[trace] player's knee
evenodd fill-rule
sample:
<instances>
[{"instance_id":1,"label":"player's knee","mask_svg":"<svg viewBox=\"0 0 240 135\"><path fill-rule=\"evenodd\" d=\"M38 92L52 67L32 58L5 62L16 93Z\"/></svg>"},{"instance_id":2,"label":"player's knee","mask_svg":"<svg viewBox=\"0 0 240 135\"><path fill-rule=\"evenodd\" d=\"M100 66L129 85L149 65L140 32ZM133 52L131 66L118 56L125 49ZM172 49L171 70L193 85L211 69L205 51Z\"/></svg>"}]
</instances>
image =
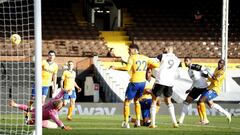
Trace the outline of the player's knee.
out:
<instances>
[{"instance_id":1,"label":"player's knee","mask_svg":"<svg viewBox=\"0 0 240 135\"><path fill-rule=\"evenodd\" d=\"M67 104L67 102L65 100L63 103L63 106L66 106Z\"/></svg>"},{"instance_id":2,"label":"player's knee","mask_svg":"<svg viewBox=\"0 0 240 135\"><path fill-rule=\"evenodd\" d=\"M165 97L164 100L166 105L168 105L172 103L171 101L171 97Z\"/></svg>"},{"instance_id":3,"label":"player's knee","mask_svg":"<svg viewBox=\"0 0 240 135\"><path fill-rule=\"evenodd\" d=\"M201 102L205 102L206 101L206 97L204 97L206 96L202 97L198 100Z\"/></svg>"},{"instance_id":4,"label":"player's knee","mask_svg":"<svg viewBox=\"0 0 240 135\"><path fill-rule=\"evenodd\" d=\"M72 107L75 107L75 103L70 103L71 108Z\"/></svg>"},{"instance_id":5,"label":"player's knee","mask_svg":"<svg viewBox=\"0 0 240 135\"><path fill-rule=\"evenodd\" d=\"M207 105L212 109L214 105L212 102L207 102Z\"/></svg>"},{"instance_id":6,"label":"player's knee","mask_svg":"<svg viewBox=\"0 0 240 135\"><path fill-rule=\"evenodd\" d=\"M134 99L134 103L137 104L139 104L139 99Z\"/></svg>"},{"instance_id":7,"label":"player's knee","mask_svg":"<svg viewBox=\"0 0 240 135\"><path fill-rule=\"evenodd\" d=\"M197 102L197 105L200 105L201 101L199 99Z\"/></svg>"},{"instance_id":8,"label":"player's knee","mask_svg":"<svg viewBox=\"0 0 240 135\"><path fill-rule=\"evenodd\" d=\"M135 106L140 105L139 101L135 102L134 101Z\"/></svg>"},{"instance_id":9,"label":"player's knee","mask_svg":"<svg viewBox=\"0 0 240 135\"><path fill-rule=\"evenodd\" d=\"M75 105L75 100L71 100L70 103L71 105Z\"/></svg>"},{"instance_id":10,"label":"player's knee","mask_svg":"<svg viewBox=\"0 0 240 135\"><path fill-rule=\"evenodd\" d=\"M156 105L159 106L160 106L161 102L159 99L157 102L156 100Z\"/></svg>"},{"instance_id":11,"label":"player's knee","mask_svg":"<svg viewBox=\"0 0 240 135\"><path fill-rule=\"evenodd\" d=\"M124 102L124 106L129 106L130 105L130 101L129 100L125 100Z\"/></svg>"}]
</instances>

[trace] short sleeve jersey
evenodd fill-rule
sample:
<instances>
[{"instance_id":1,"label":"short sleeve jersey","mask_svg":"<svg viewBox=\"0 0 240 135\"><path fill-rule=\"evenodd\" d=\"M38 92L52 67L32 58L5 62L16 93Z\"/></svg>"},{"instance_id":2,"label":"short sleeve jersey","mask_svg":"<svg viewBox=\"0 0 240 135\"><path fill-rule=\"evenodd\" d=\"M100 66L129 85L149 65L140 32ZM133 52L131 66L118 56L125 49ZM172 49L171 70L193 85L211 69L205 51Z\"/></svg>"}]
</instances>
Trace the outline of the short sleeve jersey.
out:
<instances>
[{"instance_id":1,"label":"short sleeve jersey","mask_svg":"<svg viewBox=\"0 0 240 135\"><path fill-rule=\"evenodd\" d=\"M50 86L53 78L52 79L53 74L57 74L58 69L58 65L54 62L50 63L46 61L48 60L43 60L42 63L42 86Z\"/></svg>"}]
</instances>

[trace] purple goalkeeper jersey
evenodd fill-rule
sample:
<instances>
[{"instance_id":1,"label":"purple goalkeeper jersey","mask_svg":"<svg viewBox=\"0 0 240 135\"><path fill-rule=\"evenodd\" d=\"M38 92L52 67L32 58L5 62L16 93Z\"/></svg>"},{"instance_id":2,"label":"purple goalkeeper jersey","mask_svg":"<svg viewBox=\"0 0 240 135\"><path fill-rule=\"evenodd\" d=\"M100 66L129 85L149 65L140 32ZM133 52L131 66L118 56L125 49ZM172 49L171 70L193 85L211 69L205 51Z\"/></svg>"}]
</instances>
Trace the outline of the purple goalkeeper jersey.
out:
<instances>
[{"instance_id":1,"label":"purple goalkeeper jersey","mask_svg":"<svg viewBox=\"0 0 240 135\"><path fill-rule=\"evenodd\" d=\"M47 103L42 106L42 120L47 120L51 119L60 127L64 126L63 122L58 118L58 111L60 110L55 109L54 105L53 107L53 102L62 98L64 94L64 90L61 90L59 94L55 97L52 99ZM18 108L22 110L27 111L28 107L28 106L23 104L19 104L19 107ZM30 111L32 114L32 120L35 120L35 108L31 109Z\"/></svg>"}]
</instances>

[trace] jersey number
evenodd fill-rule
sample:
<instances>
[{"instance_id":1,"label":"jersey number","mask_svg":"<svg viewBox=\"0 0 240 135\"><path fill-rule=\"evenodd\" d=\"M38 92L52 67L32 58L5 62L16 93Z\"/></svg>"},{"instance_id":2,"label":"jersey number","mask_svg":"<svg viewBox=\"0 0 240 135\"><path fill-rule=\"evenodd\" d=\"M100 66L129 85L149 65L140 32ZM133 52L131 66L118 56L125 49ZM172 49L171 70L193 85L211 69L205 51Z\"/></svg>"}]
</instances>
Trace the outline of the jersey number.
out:
<instances>
[{"instance_id":1,"label":"jersey number","mask_svg":"<svg viewBox=\"0 0 240 135\"><path fill-rule=\"evenodd\" d=\"M147 67L147 65L146 61L138 61L140 60L136 61L137 68L136 71L146 71Z\"/></svg>"},{"instance_id":2,"label":"jersey number","mask_svg":"<svg viewBox=\"0 0 240 135\"><path fill-rule=\"evenodd\" d=\"M169 64L168 69L172 68L174 64L174 60L168 60L168 66Z\"/></svg>"}]
</instances>

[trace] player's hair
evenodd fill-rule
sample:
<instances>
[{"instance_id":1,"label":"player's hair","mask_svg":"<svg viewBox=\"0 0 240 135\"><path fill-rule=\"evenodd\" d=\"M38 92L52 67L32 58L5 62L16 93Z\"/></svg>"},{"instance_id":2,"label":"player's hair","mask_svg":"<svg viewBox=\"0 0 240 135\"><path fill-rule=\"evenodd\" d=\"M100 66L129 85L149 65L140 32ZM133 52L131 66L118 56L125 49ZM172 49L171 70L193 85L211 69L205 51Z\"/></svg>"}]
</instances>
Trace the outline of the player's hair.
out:
<instances>
[{"instance_id":1,"label":"player's hair","mask_svg":"<svg viewBox=\"0 0 240 135\"><path fill-rule=\"evenodd\" d=\"M149 68L149 66L146 70L146 75L150 69L152 73L152 68Z\"/></svg>"},{"instance_id":2,"label":"player's hair","mask_svg":"<svg viewBox=\"0 0 240 135\"><path fill-rule=\"evenodd\" d=\"M147 75L149 70L151 70L151 72L152 72L152 69L148 67L146 70L146 74L145 77L147 79ZM152 73L151 74L152 74Z\"/></svg>"},{"instance_id":3,"label":"player's hair","mask_svg":"<svg viewBox=\"0 0 240 135\"><path fill-rule=\"evenodd\" d=\"M57 100L53 101L53 104L54 108L59 108L60 104L64 101L60 100Z\"/></svg>"},{"instance_id":4,"label":"player's hair","mask_svg":"<svg viewBox=\"0 0 240 135\"><path fill-rule=\"evenodd\" d=\"M217 62L220 63L220 62L223 63L225 66L225 60L221 59Z\"/></svg>"},{"instance_id":5,"label":"player's hair","mask_svg":"<svg viewBox=\"0 0 240 135\"><path fill-rule=\"evenodd\" d=\"M69 63L73 63L72 59L71 61L70 59L68 62L69 65Z\"/></svg>"},{"instance_id":6,"label":"player's hair","mask_svg":"<svg viewBox=\"0 0 240 135\"><path fill-rule=\"evenodd\" d=\"M188 59L191 60L192 58L188 56L183 58L185 59L184 60Z\"/></svg>"},{"instance_id":7,"label":"player's hair","mask_svg":"<svg viewBox=\"0 0 240 135\"><path fill-rule=\"evenodd\" d=\"M131 44L129 47L129 48L136 49L139 51L139 48L137 44Z\"/></svg>"},{"instance_id":8,"label":"player's hair","mask_svg":"<svg viewBox=\"0 0 240 135\"><path fill-rule=\"evenodd\" d=\"M48 55L52 53L54 53L56 56L56 52L52 50L51 49L48 53Z\"/></svg>"},{"instance_id":9,"label":"player's hair","mask_svg":"<svg viewBox=\"0 0 240 135\"><path fill-rule=\"evenodd\" d=\"M113 50L115 48L111 48L110 47L109 52Z\"/></svg>"}]
</instances>

